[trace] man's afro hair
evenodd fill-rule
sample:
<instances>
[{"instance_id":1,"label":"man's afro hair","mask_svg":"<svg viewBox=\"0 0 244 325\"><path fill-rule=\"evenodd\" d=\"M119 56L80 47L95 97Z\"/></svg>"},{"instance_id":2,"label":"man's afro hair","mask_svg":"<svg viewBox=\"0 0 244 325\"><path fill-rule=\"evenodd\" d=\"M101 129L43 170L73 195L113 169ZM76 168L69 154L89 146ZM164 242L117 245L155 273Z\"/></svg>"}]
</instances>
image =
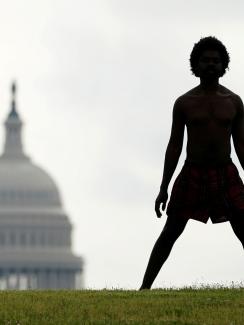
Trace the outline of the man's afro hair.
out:
<instances>
[{"instance_id":1,"label":"man's afro hair","mask_svg":"<svg viewBox=\"0 0 244 325\"><path fill-rule=\"evenodd\" d=\"M210 36L209 37L205 37L200 39L199 42L195 43L190 56L190 65L192 73L197 77L199 77L198 73L196 68L200 57L204 50L215 50L219 52L222 61L223 67L223 71L221 76L223 76L225 73L230 61L229 53L227 52L226 48L221 41L219 41L216 37Z\"/></svg>"}]
</instances>

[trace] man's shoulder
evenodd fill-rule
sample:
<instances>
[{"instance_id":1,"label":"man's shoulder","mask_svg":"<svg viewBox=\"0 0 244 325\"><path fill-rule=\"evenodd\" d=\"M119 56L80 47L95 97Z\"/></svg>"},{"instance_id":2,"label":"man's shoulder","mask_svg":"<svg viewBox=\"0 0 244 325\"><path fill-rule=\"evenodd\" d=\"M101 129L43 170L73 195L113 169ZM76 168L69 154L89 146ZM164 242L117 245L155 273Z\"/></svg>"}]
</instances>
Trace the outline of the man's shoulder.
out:
<instances>
[{"instance_id":1,"label":"man's shoulder","mask_svg":"<svg viewBox=\"0 0 244 325\"><path fill-rule=\"evenodd\" d=\"M177 98L176 102L182 103L191 98L196 97L200 95L199 87L194 87L196 88L193 88L184 93Z\"/></svg>"},{"instance_id":2,"label":"man's shoulder","mask_svg":"<svg viewBox=\"0 0 244 325\"><path fill-rule=\"evenodd\" d=\"M189 90L180 96L180 97L184 98L193 97L191 96L196 96L200 95L200 89L198 85L197 87L195 87Z\"/></svg>"},{"instance_id":3,"label":"man's shoulder","mask_svg":"<svg viewBox=\"0 0 244 325\"><path fill-rule=\"evenodd\" d=\"M199 93L197 87L194 88L186 92L181 95L176 99L175 104L177 107L181 107L188 103L190 99L195 98L199 95Z\"/></svg>"},{"instance_id":4,"label":"man's shoulder","mask_svg":"<svg viewBox=\"0 0 244 325\"><path fill-rule=\"evenodd\" d=\"M234 92L226 87L222 85L220 85L219 90L219 95L222 96L220 95L225 96L230 96L237 99L238 97L240 100L240 96L238 95Z\"/></svg>"},{"instance_id":5,"label":"man's shoulder","mask_svg":"<svg viewBox=\"0 0 244 325\"><path fill-rule=\"evenodd\" d=\"M223 86L221 86L220 91L220 95L228 97L232 100L234 104L240 108L244 107L243 106L242 100L240 96L234 92L227 88Z\"/></svg>"}]
</instances>

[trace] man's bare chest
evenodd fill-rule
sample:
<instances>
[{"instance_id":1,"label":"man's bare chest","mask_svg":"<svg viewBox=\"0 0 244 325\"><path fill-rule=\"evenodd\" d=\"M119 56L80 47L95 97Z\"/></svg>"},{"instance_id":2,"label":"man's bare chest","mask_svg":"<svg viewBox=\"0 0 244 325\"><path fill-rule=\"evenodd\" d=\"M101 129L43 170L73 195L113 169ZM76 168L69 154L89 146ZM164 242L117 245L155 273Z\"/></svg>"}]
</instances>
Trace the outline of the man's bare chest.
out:
<instances>
[{"instance_id":1,"label":"man's bare chest","mask_svg":"<svg viewBox=\"0 0 244 325\"><path fill-rule=\"evenodd\" d=\"M186 125L190 127L199 126L215 125L218 126L227 127L231 126L236 114L236 110L235 106L230 98L206 98L202 99L189 100L189 104L185 106L184 112L185 112Z\"/></svg>"}]
</instances>

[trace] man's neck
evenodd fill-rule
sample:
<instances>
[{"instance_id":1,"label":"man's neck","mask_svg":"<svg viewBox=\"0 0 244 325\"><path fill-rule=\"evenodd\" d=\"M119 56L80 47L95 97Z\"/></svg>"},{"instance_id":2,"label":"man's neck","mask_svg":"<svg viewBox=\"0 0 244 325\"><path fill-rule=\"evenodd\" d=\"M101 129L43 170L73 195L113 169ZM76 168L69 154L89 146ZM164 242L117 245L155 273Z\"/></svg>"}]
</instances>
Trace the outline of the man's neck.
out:
<instances>
[{"instance_id":1,"label":"man's neck","mask_svg":"<svg viewBox=\"0 0 244 325\"><path fill-rule=\"evenodd\" d=\"M200 80L200 84L199 86L205 94L206 93L217 93L220 87L219 80L220 79L216 79L210 80L202 79Z\"/></svg>"}]
</instances>

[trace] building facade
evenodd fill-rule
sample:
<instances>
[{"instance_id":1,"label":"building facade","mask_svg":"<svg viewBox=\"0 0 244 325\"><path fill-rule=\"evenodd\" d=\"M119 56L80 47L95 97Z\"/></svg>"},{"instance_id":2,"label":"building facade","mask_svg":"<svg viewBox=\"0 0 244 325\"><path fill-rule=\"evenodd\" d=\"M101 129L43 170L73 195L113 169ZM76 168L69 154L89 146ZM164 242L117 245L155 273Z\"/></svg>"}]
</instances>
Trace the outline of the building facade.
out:
<instances>
[{"instance_id":1,"label":"building facade","mask_svg":"<svg viewBox=\"0 0 244 325\"><path fill-rule=\"evenodd\" d=\"M5 140L4 149L0 159L0 290L9 289L82 289L82 274L83 262L80 257L74 255L71 250L71 238L72 226L67 215L64 211L58 189L52 178L41 168L34 164L23 150L21 133L22 122L16 108L16 102L15 98L16 88L13 84L12 89L12 101L10 111L5 122Z\"/></svg>"}]
</instances>

